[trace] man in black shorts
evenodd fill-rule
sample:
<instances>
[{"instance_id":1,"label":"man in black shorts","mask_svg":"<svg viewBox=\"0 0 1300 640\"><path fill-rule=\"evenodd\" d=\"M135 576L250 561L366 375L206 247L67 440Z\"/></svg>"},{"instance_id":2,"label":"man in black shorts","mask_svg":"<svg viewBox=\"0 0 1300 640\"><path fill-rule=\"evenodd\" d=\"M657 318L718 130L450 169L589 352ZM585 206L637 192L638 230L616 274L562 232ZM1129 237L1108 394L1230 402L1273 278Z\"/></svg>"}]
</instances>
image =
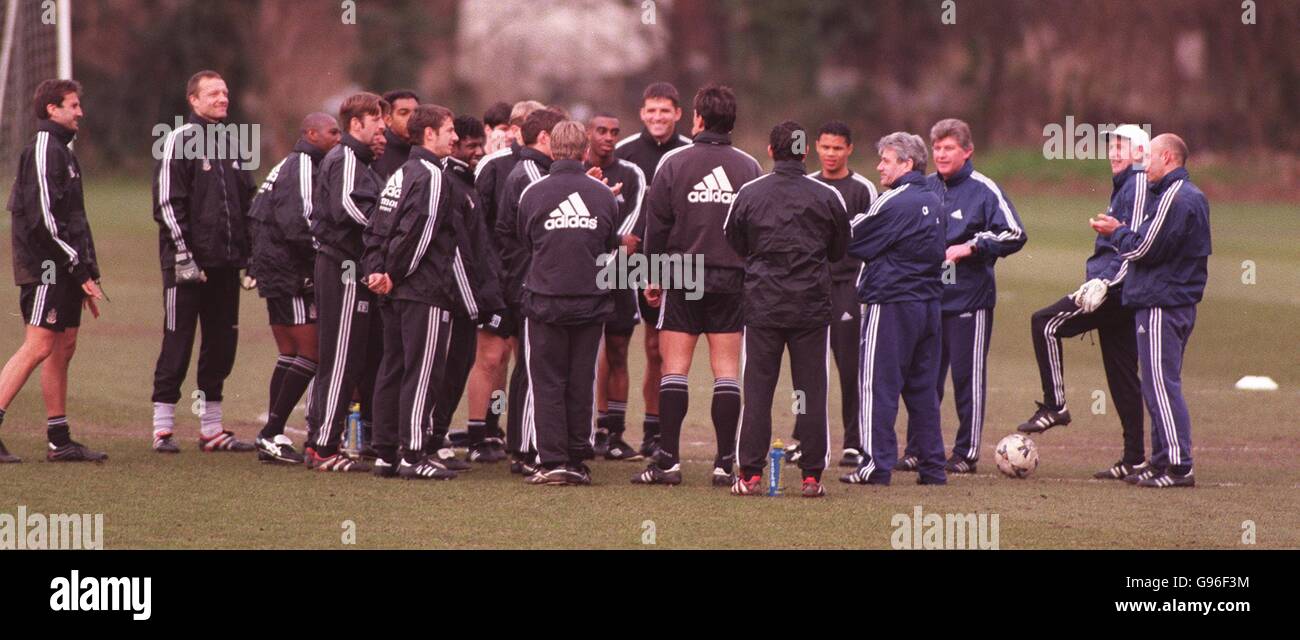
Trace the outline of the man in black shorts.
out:
<instances>
[{"instance_id":1,"label":"man in black shorts","mask_svg":"<svg viewBox=\"0 0 1300 640\"><path fill-rule=\"evenodd\" d=\"M304 459L284 433L285 423L315 376L318 357L317 313L313 280L316 255L316 244L309 227L314 187L321 159L341 140L341 132L335 117L319 112L308 115L302 122L300 138L289 155L270 171L250 209L253 245L249 271L261 297L265 298L272 332L279 354L271 377L267 422L255 441L259 460L302 463Z\"/></svg>"},{"instance_id":2,"label":"man in black shorts","mask_svg":"<svg viewBox=\"0 0 1300 640\"><path fill-rule=\"evenodd\" d=\"M46 406L48 449L45 457L50 461L105 461L108 454L93 451L71 439L66 414L68 367L75 349L83 304L98 318L97 300L104 299L98 285L100 274L84 204L80 166L69 145L78 131L81 116L80 84L72 80L45 80L37 88L32 102L39 122L32 142L22 152L10 202L15 280L21 289L20 306L26 329L23 344L0 371L0 420L34 369L42 364L41 385ZM0 443L0 464L21 462Z\"/></svg>"},{"instance_id":3,"label":"man in black shorts","mask_svg":"<svg viewBox=\"0 0 1300 640\"><path fill-rule=\"evenodd\" d=\"M653 267L645 296L652 305L661 305L658 325L664 373L660 383L661 439L657 459L632 481L641 484L678 484L682 481L679 460L680 432L688 407L688 374L699 335L707 335L714 378L712 416L718 445L711 478L714 486L732 486L736 427L740 412L739 357L741 337L744 263L723 236L723 222L739 187L763 174L760 165L752 156L732 146L730 136L736 117L736 98L731 88L711 83L698 91L694 99L694 142L666 154L660 161L649 195L647 230L644 252L653 261L669 255L681 267L681 274L656 274ZM688 276L703 274L692 283Z\"/></svg>"}]
</instances>

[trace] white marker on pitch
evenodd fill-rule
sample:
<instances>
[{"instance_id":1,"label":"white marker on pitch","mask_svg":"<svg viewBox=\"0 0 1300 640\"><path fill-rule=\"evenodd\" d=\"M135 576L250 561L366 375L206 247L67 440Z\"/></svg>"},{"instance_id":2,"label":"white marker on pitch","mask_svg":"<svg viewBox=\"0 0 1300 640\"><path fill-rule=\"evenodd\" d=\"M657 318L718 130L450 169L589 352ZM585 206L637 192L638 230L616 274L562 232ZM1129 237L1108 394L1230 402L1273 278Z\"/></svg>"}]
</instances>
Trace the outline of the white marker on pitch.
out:
<instances>
[{"instance_id":1,"label":"white marker on pitch","mask_svg":"<svg viewBox=\"0 0 1300 640\"><path fill-rule=\"evenodd\" d=\"M1267 376L1245 376L1236 382L1235 388L1239 390L1256 391L1274 391L1278 390L1279 386L1274 380Z\"/></svg>"}]
</instances>

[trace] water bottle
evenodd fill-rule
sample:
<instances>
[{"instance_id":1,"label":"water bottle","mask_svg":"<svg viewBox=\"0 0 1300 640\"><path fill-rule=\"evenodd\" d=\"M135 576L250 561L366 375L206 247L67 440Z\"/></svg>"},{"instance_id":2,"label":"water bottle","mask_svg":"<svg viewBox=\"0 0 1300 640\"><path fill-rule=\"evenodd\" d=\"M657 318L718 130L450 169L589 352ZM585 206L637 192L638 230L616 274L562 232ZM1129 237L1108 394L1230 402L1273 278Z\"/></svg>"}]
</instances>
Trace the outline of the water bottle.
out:
<instances>
[{"instance_id":1,"label":"water bottle","mask_svg":"<svg viewBox=\"0 0 1300 640\"><path fill-rule=\"evenodd\" d=\"M359 453L364 447L364 435L362 432L362 424L360 414L360 404L354 401L350 406L350 412L347 419L345 431L346 436L345 441L346 448L352 453Z\"/></svg>"},{"instance_id":2,"label":"water bottle","mask_svg":"<svg viewBox=\"0 0 1300 640\"><path fill-rule=\"evenodd\" d=\"M769 479L768 496L773 497L781 495L782 491L780 477L782 462L785 452L783 442L778 438L773 443L769 456L770 460L769 469Z\"/></svg>"}]
</instances>

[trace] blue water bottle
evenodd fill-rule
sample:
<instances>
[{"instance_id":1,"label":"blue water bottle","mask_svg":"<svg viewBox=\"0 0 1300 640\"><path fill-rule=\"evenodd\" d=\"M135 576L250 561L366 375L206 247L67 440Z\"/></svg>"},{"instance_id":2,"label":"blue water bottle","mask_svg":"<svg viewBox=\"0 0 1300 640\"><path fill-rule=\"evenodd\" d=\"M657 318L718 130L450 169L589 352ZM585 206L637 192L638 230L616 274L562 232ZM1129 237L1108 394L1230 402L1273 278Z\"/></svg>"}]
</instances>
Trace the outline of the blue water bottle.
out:
<instances>
[{"instance_id":1,"label":"blue water bottle","mask_svg":"<svg viewBox=\"0 0 1300 640\"><path fill-rule=\"evenodd\" d=\"M351 453L359 453L364 447L364 435L362 432L362 424L360 414L360 404L354 401L350 406L350 412L347 419L346 428L346 437L345 442Z\"/></svg>"},{"instance_id":2,"label":"blue water bottle","mask_svg":"<svg viewBox=\"0 0 1300 640\"><path fill-rule=\"evenodd\" d=\"M780 478L782 463L785 454L784 445L779 438L774 441L770 452L769 479L768 496L773 497L781 495L782 491Z\"/></svg>"}]
</instances>

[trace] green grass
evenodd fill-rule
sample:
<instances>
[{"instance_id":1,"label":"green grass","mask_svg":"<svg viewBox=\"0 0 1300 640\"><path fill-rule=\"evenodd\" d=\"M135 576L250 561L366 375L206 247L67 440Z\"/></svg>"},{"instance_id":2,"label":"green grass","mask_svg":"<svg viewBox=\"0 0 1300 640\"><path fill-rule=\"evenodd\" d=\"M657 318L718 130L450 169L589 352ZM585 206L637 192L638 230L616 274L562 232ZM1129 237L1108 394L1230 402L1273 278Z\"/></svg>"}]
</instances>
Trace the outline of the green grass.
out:
<instances>
[{"instance_id":1,"label":"green grass","mask_svg":"<svg viewBox=\"0 0 1300 640\"><path fill-rule=\"evenodd\" d=\"M249 455L196 453L197 418L179 418L183 454L166 458L149 452L151 370L159 346L161 310L155 234L146 181L91 183L87 196L111 302L98 322L86 318L72 376L69 410L76 436L111 453L106 465L58 465L41 462L44 416L35 376L9 409L3 439L28 462L0 467L0 511L104 513L107 548L339 548L344 519L355 522L358 546L393 548L639 548L645 520L654 521L658 548L889 548L892 516L921 505L927 513L987 512L1000 514L1001 548L1239 548L1243 520L1256 522L1259 547L1300 547L1300 441L1296 436L1300 378L1295 316L1300 306L1300 256L1293 248L1300 229L1294 205L1212 203L1215 245L1207 294L1187 356L1183 382L1191 411L1199 487L1189 491L1147 491L1086 478L1119 457L1120 429L1112 411L1094 416L1089 410L1093 390L1105 388L1098 349L1089 337L1066 342L1067 386L1076 423L1038 438L1043 465L1024 482L998 477L991 463L991 446L1029 413L1039 390L1028 335L1028 315L1078 286L1092 237L1084 220L1105 205L1107 182L1092 196L1012 195L1031 238L1025 250L999 265L1000 298L990 358L988 424L979 476L952 478L947 487L917 487L903 474L891 488L846 487L830 479L828 499L735 499L706 485L713 444L706 395L711 381L703 348L691 377L696 390L685 430L686 484L676 488L639 488L627 484L638 464L601 462L594 465L595 487L533 489L501 465L481 467L450 483L413 483L307 473L299 469L260 465ZM227 385L225 409L230 428L250 438L265 407L266 382L275 354L262 301L249 292L243 296L239 358ZM0 351L13 352L23 336L13 288L7 305L11 318L0 327ZM1234 381L1245 374L1271 375L1283 388L1273 393L1235 392ZM779 391L774 416L780 437L789 433L789 381ZM642 400L634 391L629 419L633 439L639 437ZM633 347L632 384L639 390L642 369L638 336ZM1243 285L1241 263L1255 261L1258 284ZM945 439L951 445L954 424L950 400L944 407ZM9 246L3 242L0 263L7 263ZM838 395L832 395L832 416L838 416ZM290 424L302 428L301 413Z\"/></svg>"}]
</instances>

